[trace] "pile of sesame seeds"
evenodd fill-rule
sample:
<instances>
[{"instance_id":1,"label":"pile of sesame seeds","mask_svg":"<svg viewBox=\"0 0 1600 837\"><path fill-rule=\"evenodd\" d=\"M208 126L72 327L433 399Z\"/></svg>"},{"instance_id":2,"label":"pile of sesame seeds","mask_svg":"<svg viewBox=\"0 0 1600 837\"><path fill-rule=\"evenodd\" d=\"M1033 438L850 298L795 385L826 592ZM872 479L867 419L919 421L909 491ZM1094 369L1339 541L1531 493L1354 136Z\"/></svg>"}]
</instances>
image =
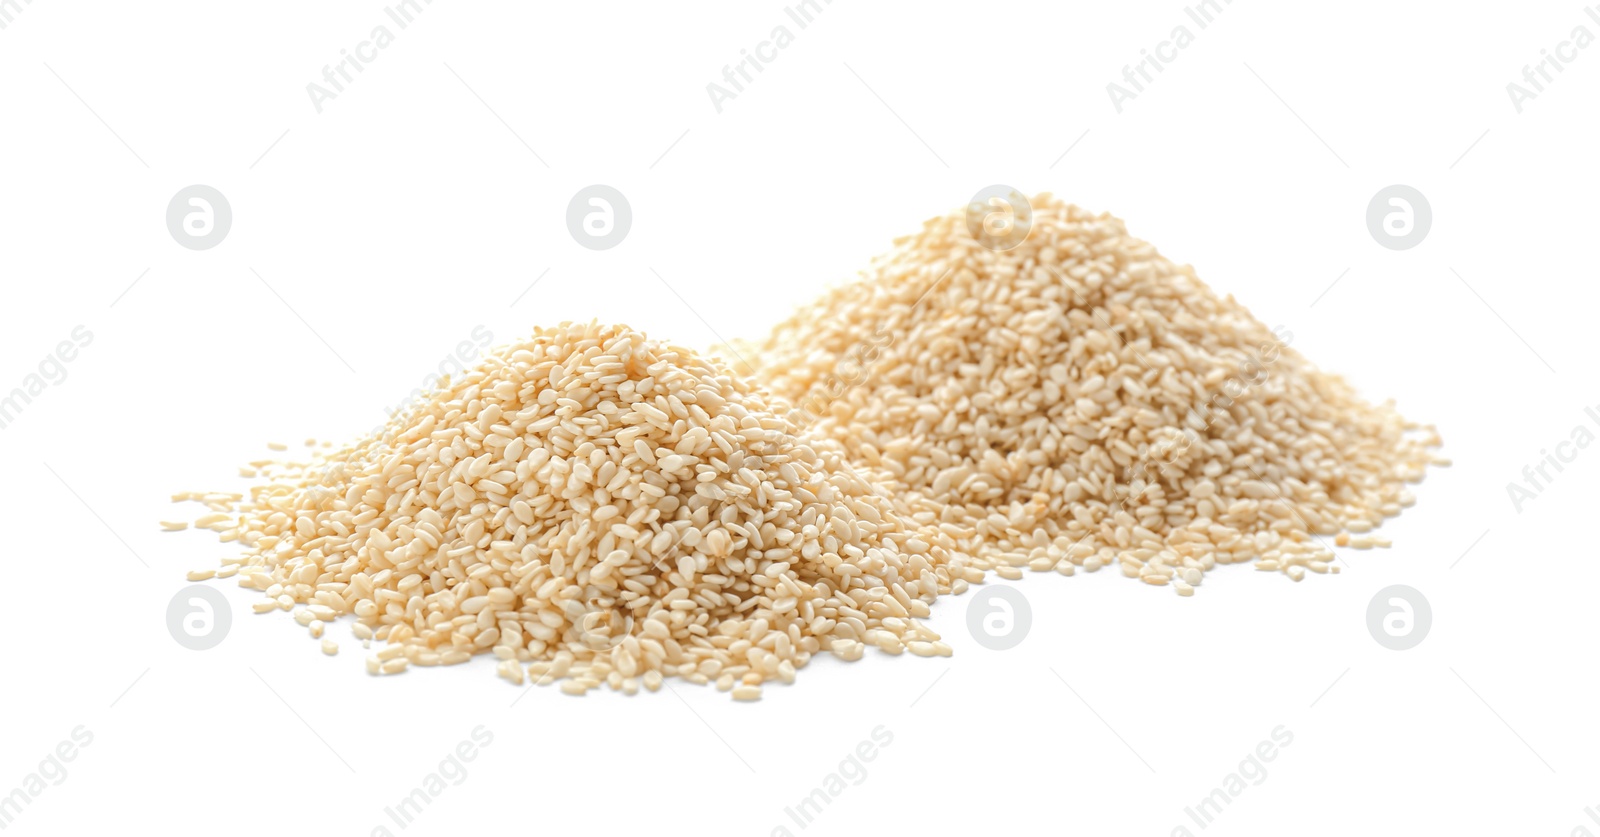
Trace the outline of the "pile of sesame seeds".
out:
<instances>
[{"instance_id":1,"label":"pile of sesame seeds","mask_svg":"<svg viewBox=\"0 0 1600 837\"><path fill-rule=\"evenodd\" d=\"M371 438L315 454L310 462L265 468L248 494L187 494L212 508L197 523L244 547L242 554L190 577L233 576L264 595L256 611L289 610L320 639L328 622L352 614L358 638L386 642L366 663L373 674L397 674L412 666L452 665L484 653L499 658L498 675L517 684L558 682L570 694L604 685L626 693L657 688L670 676L716 685L738 699L757 699L766 680L788 681L818 652L858 660L868 646L925 656L949 655L951 649L920 621L938 595L959 591L983 575L960 560L950 537L897 516L883 491L853 470L833 442L811 443L746 380L712 360L621 326L565 324L489 353L474 369L442 385Z\"/></svg>"},{"instance_id":2,"label":"pile of sesame seeds","mask_svg":"<svg viewBox=\"0 0 1600 837\"><path fill-rule=\"evenodd\" d=\"M859 467L879 474L892 485L902 509L936 521L977 564L1014 579L1024 567L1064 573L1118 565L1123 574L1188 595L1217 564L1245 563L1299 580L1308 572L1337 572L1328 540L1359 547L1388 545L1367 532L1414 501L1405 486L1439 463L1436 432L1405 421L1390 404L1370 404L1341 378L1320 371L1290 346L1292 332L1267 327L1234 299L1217 295L1186 266L1172 263L1110 216L1093 214L1044 194L1033 198L1027 238L994 236L959 211L929 221L851 283L834 289L740 352L800 423L842 444Z\"/></svg>"}]
</instances>

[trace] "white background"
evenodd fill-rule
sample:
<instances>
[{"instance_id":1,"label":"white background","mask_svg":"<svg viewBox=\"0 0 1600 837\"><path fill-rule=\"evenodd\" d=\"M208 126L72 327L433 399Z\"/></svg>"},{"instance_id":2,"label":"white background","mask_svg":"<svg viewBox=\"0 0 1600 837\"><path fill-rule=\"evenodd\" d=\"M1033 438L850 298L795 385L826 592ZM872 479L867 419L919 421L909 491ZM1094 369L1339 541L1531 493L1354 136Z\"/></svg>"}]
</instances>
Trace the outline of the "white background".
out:
<instances>
[{"instance_id":1,"label":"white background","mask_svg":"<svg viewBox=\"0 0 1600 837\"><path fill-rule=\"evenodd\" d=\"M1505 87L1590 17L1575 3L1232 3L1203 31L1175 3L994 5L833 2L803 31L773 2L710 4L433 4L401 32L376 3L18 3L0 37L0 273L5 282L0 393L11 391L79 324L95 339L0 436L8 661L1 692L0 794L9 793L79 724L95 737L5 833L368 834L414 788L479 724L494 740L405 832L455 835L493 827L523 833L864 834L908 827L912 833L1169 834L1204 797L1280 724L1294 740L1206 830L1207 834L1570 834L1597 803L1592 526L1600 453L1585 451L1518 513L1505 487L1571 433L1600 398L1594 357L1597 47L1587 48L1519 115ZM637 697L518 690L493 677L490 662L369 679L345 623L331 629L344 650L328 659L287 615L252 616L250 592L221 581L236 609L232 633L213 651L189 652L170 638L163 617L186 572L229 553L207 533L162 534L172 491L241 487L234 470L274 440L347 439L371 427L480 324L502 341L566 319L621 321L694 347L760 332L905 234L993 182L1054 194L1125 218L1131 230L1293 335L1296 349L1442 432L1455 468L1431 471L1414 508L1382 530L1393 550L1345 553L1346 572L1293 584L1281 575L1224 568L1188 600L1113 574L1024 577L1033 629L1018 649L987 652L966 632L967 595L937 605L931 622L957 649L953 659L820 660L754 705L687 684ZM1364 222L1368 199L1395 182L1418 187L1432 205L1433 229L1421 246L1399 253L1376 245ZM1419 588L1433 604L1433 631L1414 651L1386 651L1366 631L1368 600L1396 582ZM635 216L626 241L600 253L576 245L564 224L568 199L593 182L621 189ZM163 222L172 195L194 182L219 188L234 209L232 233L203 253L178 247ZM881 724L894 741L806 830L785 815ZM394 42L318 114L305 88L380 23L396 29ZM1181 24L1196 38L1120 115L1105 87ZM783 23L795 40L718 114L705 87Z\"/></svg>"}]
</instances>

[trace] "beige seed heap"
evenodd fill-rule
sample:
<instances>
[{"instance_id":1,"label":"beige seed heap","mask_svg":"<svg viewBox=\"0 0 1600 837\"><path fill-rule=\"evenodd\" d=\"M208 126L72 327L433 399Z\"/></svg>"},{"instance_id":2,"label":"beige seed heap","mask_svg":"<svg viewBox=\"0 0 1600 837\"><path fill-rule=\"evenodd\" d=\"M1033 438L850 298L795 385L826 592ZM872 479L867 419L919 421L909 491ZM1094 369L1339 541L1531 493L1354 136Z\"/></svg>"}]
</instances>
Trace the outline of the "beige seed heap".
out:
<instances>
[{"instance_id":1,"label":"beige seed heap","mask_svg":"<svg viewBox=\"0 0 1600 837\"><path fill-rule=\"evenodd\" d=\"M1015 578L1021 566L1064 573L1119 563L1125 575L1189 594L1213 565L1249 561L1297 579L1330 569L1331 551L1319 534L1361 547L1388 543L1362 534L1413 501L1403 484L1420 479L1439 442L1432 429L1407 424L1390 405L1369 405L1340 378L1322 373L1287 345L1293 335L1267 328L1231 298L1218 297L1185 266L1175 265L1126 232L1122 222L1040 195L1032 201L1032 232L1012 250L981 225L975 240L964 212L932 219L852 283L835 289L741 352L775 393L793 404L792 418L844 444L859 468L888 475L906 508L923 511L981 565Z\"/></svg>"},{"instance_id":2,"label":"beige seed heap","mask_svg":"<svg viewBox=\"0 0 1600 837\"><path fill-rule=\"evenodd\" d=\"M767 679L789 680L821 650L858 660L866 645L930 656L950 653L935 633L918 623L938 594L961 590L983 574L954 560L950 538L903 524L877 489L850 470L836 443L807 443L787 418L771 411L753 385L712 361L622 327L568 324L490 353L479 365L394 419L379 435L278 473L260 462L271 482L239 495L182 495L237 514L205 516L201 525L249 548L219 571L267 594L258 611L303 607L296 616L319 637L326 621L353 612L357 636L389 643L367 662L372 673L396 673L411 665L449 665L492 651L501 660L499 674L516 683L562 681L563 690L577 694L601 684L630 693L675 675L754 700Z\"/></svg>"}]
</instances>

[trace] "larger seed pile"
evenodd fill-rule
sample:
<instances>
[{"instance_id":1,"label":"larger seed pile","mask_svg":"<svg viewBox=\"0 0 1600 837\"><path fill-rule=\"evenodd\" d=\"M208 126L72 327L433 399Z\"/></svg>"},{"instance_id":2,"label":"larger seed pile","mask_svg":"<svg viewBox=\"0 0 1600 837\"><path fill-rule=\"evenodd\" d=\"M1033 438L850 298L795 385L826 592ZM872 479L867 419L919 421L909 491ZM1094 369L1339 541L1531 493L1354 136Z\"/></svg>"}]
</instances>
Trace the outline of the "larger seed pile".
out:
<instances>
[{"instance_id":1,"label":"larger seed pile","mask_svg":"<svg viewBox=\"0 0 1600 837\"><path fill-rule=\"evenodd\" d=\"M955 557L949 537L905 523L876 488L848 467L837 444L807 442L788 419L770 410L755 386L710 360L619 326L565 325L492 352L476 367L393 420L379 435L283 471L247 495L203 495L221 511L200 521L247 548L221 571L267 595L257 610L294 609L317 636L326 620L354 613L358 635L389 642L367 664L374 673L396 673L411 665L454 664L484 652L500 657L499 674L513 682L561 680L563 690L580 693L603 683L625 692L658 687L665 675L716 685L751 700L768 679L788 680L822 650L853 660L870 644L892 653L947 654L950 649L917 621L936 597L982 577Z\"/></svg>"},{"instance_id":2,"label":"larger seed pile","mask_svg":"<svg viewBox=\"0 0 1600 837\"><path fill-rule=\"evenodd\" d=\"M1295 579L1331 568L1325 534L1360 547L1387 543L1362 534L1412 501L1403 484L1420 479L1439 441L1431 429L1410 425L1388 405L1369 405L1341 379L1321 372L1287 344L1293 335L1267 328L1234 300L1217 296L1186 267L1171 263L1109 215L1094 215L1044 194L1033 200L1032 232L1015 248L979 228L975 239L962 212L932 219L852 283L833 290L744 352L766 385L793 404L793 417L843 444L860 466L889 474L906 508L931 513L977 562L1012 577L1022 566L1065 573L1118 563L1125 574L1187 594L1214 565L1254 561L1257 569L1283 572Z\"/></svg>"}]
</instances>

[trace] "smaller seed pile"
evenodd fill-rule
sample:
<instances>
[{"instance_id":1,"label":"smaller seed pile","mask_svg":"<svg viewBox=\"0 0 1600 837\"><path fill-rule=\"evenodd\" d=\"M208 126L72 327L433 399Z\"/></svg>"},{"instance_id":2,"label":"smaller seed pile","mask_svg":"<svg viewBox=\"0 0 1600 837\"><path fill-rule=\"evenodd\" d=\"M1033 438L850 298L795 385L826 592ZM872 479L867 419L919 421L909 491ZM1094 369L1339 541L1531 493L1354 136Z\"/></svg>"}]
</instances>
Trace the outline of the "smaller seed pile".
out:
<instances>
[{"instance_id":1,"label":"smaller seed pile","mask_svg":"<svg viewBox=\"0 0 1600 837\"><path fill-rule=\"evenodd\" d=\"M229 577L265 594L256 611L289 610L320 639L327 622L353 613L357 637L388 642L367 663L373 674L394 674L414 665L455 665L483 652L499 657L498 674L514 683L558 681L571 694L604 685L630 694L673 675L755 700L768 679L788 681L820 651L858 660L869 644L892 654L949 655L950 649L919 620L939 594L961 591L983 575L957 558L951 537L901 520L884 494L848 466L837 443L806 440L788 419L771 411L754 385L712 360L619 326L564 324L488 354L479 365L395 418L377 435L295 466L254 463L248 470L269 481L241 494L183 494L213 509L196 523L246 547L242 554L190 578Z\"/></svg>"},{"instance_id":2,"label":"smaller seed pile","mask_svg":"<svg viewBox=\"0 0 1600 837\"><path fill-rule=\"evenodd\" d=\"M857 467L884 474L904 507L940 525L975 562L1014 579L1022 567L1066 573L1116 564L1126 575L1188 595L1214 565L1246 562L1300 580L1308 572L1338 571L1323 535L1360 548L1388 544L1366 532L1413 501L1404 484L1421 479L1427 464L1442 464L1434 431L1405 421L1390 404L1371 405L1339 377L1322 372L1291 347L1288 331L1269 329L1231 297L1220 297L1194 275L1128 234L1122 222L1040 195L1032 200L1032 229L1021 243L993 238L959 211L929 221L854 282L832 290L740 353L802 423L844 445Z\"/></svg>"}]
</instances>

